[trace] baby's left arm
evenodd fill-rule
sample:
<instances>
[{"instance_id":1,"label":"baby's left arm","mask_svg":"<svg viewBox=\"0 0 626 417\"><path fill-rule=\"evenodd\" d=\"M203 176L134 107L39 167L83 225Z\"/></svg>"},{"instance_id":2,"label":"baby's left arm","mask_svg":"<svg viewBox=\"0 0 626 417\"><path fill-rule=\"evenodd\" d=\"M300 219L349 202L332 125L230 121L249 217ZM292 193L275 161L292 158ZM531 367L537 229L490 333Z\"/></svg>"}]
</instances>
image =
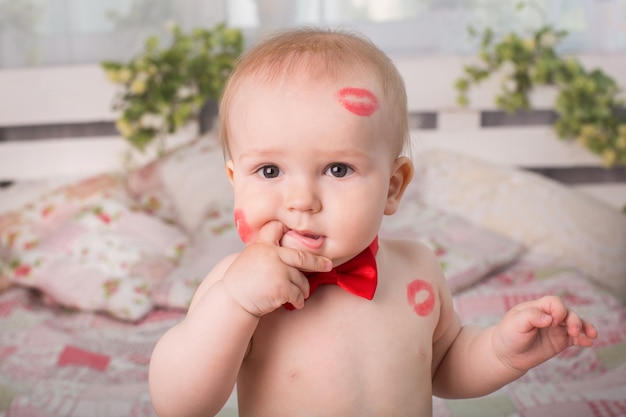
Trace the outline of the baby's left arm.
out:
<instances>
[{"instance_id":1,"label":"baby's left arm","mask_svg":"<svg viewBox=\"0 0 626 417\"><path fill-rule=\"evenodd\" d=\"M539 299L519 304L510 310L497 325L484 329L471 326L451 326L449 330L456 333L443 338L451 341L445 346L439 346L435 343L434 348L445 348L446 351L433 376L433 389L435 395L454 398L473 397L485 395L518 378L530 369L555 356L570 346L591 346L598 334L594 326L567 308L561 298L554 296L547 296Z\"/></svg>"}]
</instances>

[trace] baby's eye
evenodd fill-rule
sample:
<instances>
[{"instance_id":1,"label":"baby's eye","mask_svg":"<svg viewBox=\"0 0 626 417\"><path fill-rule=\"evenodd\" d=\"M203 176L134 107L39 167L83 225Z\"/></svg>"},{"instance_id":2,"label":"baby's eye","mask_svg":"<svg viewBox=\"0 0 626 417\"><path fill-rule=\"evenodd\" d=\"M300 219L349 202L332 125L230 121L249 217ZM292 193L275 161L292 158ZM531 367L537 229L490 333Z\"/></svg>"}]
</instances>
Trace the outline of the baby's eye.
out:
<instances>
[{"instance_id":1,"label":"baby's eye","mask_svg":"<svg viewBox=\"0 0 626 417\"><path fill-rule=\"evenodd\" d=\"M327 169L326 174L330 175L337 178L342 178L348 175L353 172L352 168L351 168L347 165L343 163L332 163Z\"/></svg>"},{"instance_id":2,"label":"baby's eye","mask_svg":"<svg viewBox=\"0 0 626 417\"><path fill-rule=\"evenodd\" d=\"M264 165L256 172L260 175L265 178L270 179L278 177L280 174L280 169L275 165Z\"/></svg>"}]
</instances>

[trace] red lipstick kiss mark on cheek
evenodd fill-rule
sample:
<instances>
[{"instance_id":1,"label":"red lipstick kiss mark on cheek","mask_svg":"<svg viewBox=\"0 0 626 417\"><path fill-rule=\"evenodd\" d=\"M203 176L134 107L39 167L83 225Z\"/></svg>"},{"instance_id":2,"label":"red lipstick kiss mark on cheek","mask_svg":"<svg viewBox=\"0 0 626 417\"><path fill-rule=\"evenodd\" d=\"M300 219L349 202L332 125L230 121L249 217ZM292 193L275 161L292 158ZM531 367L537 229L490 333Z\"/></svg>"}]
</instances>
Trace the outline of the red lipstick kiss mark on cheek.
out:
<instances>
[{"instance_id":1,"label":"red lipstick kiss mark on cheek","mask_svg":"<svg viewBox=\"0 0 626 417\"><path fill-rule=\"evenodd\" d=\"M435 304L435 295L431 284L423 280L416 279L407 286L407 297L409 305L412 307L416 314L423 317L429 315L434 310Z\"/></svg>"},{"instance_id":2,"label":"red lipstick kiss mark on cheek","mask_svg":"<svg viewBox=\"0 0 626 417\"><path fill-rule=\"evenodd\" d=\"M379 107L378 98L373 93L366 89L360 88L352 88L348 87L340 90L337 94L339 102L349 111L360 116L371 116Z\"/></svg>"},{"instance_id":3,"label":"red lipstick kiss mark on cheek","mask_svg":"<svg viewBox=\"0 0 626 417\"><path fill-rule=\"evenodd\" d=\"M245 215L242 209L236 209L234 212L234 216L235 226L240 237L243 242L247 243L251 240L253 235L253 231L245 219Z\"/></svg>"}]
</instances>

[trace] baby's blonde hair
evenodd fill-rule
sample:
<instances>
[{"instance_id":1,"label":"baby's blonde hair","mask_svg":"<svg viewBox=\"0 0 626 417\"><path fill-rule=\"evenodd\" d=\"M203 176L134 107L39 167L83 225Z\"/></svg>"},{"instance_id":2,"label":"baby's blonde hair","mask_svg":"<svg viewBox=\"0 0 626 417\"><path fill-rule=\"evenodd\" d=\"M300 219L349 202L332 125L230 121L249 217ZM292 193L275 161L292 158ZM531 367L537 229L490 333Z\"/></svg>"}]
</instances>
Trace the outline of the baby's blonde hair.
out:
<instances>
[{"instance_id":1,"label":"baby's blonde hair","mask_svg":"<svg viewBox=\"0 0 626 417\"><path fill-rule=\"evenodd\" d=\"M220 135L225 154L229 155L231 113L230 108L234 96L239 93L240 87L244 80L252 79L260 83L268 83L304 72L313 80L334 80L340 77L359 75L371 76L379 84L383 95L380 108L383 113L384 127L385 134L398 155L409 148L409 138L407 114L407 100L404 81L389 57L385 54L368 39L359 34L346 31L304 27L278 32L263 40L243 54L228 81L224 90L220 105Z\"/></svg>"}]
</instances>

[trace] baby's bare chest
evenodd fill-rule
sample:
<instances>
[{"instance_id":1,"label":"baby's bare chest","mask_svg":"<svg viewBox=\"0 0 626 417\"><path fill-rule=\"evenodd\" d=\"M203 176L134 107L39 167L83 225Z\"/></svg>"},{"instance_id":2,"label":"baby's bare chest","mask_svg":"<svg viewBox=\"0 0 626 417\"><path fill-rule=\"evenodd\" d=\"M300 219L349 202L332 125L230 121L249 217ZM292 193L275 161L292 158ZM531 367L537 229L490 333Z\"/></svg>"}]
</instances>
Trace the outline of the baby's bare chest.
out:
<instances>
[{"instance_id":1,"label":"baby's bare chest","mask_svg":"<svg viewBox=\"0 0 626 417\"><path fill-rule=\"evenodd\" d=\"M239 383L240 400L254 399L257 407L273 407L272 398L278 398L284 411L289 403L301 408L307 401L314 399L311 410L319 411L321 405L327 405L335 416L340 409L343 415L371 415L392 415L385 410L374 412L377 408L400 405L411 408L419 416L424 407L430 410L431 387L432 335L436 321L435 317L418 317L409 306L398 303L376 303L345 294L335 288L322 291L307 302L303 311L279 312L266 320L262 320L253 339L250 354L243 365Z\"/></svg>"}]
</instances>

